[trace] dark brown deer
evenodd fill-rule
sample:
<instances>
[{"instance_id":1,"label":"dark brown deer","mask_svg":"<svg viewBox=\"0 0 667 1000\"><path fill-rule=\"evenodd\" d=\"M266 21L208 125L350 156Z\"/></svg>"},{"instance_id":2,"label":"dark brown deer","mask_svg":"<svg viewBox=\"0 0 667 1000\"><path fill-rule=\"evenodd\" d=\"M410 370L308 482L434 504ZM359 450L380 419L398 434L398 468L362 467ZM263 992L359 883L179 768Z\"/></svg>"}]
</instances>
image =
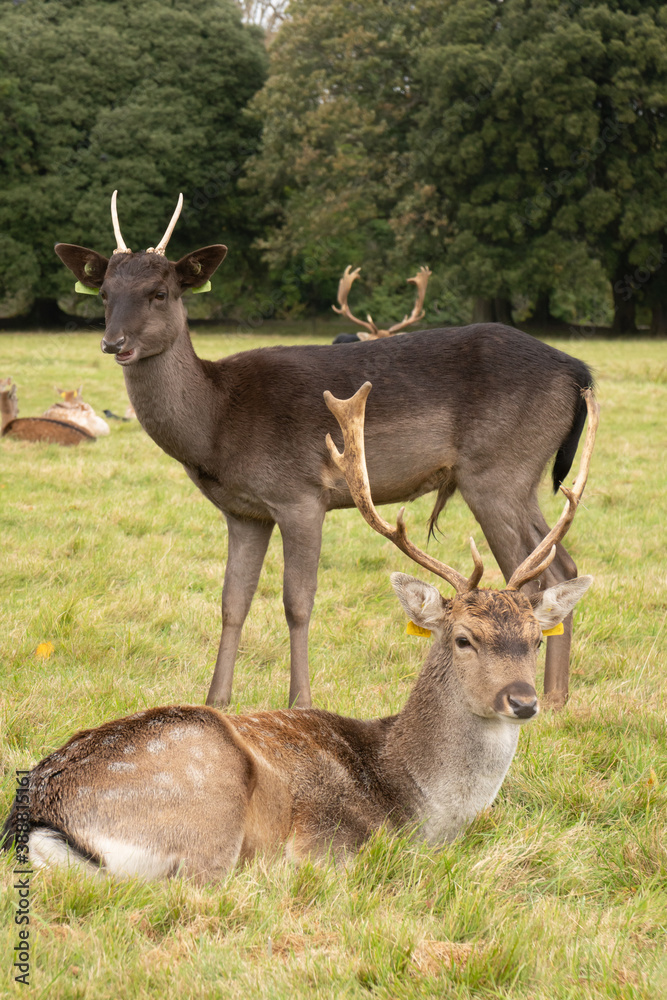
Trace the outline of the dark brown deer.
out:
<instances>
[{"instance_id":1,"label":"dark brown deer","mask_svg":"<svg viewBox=\"0 0 667 1000\"><path fill-rule=\"evenodd\" d=\"M338 297L339 307L332 306L333 311L344 316L363 329L353 334L339 334L332 343L350 343L362 340L376 339L391 336L420 321L425 315L423 307L428 281L432 273L427 267L421 267L416 276L407 279L409 283L415 284L417 291L414 307L410 315L406 315L402 321L386 329L378 328L369 313L366 321L360 320L352 314L348 304L348 297L351 286L360 274L360 268L353 269L349 265L340 280L338 290Z\"/></svg>"},{"instance_id":2,"label":"dark brown deer","mask_svg":"<svg viewBox=\"0 0 667 1000\"><path fill-rule=\"evenodd\" d=\"M106 330L101 346L123 368L128 396L144 429L165 452L181 462L194 483L225 515L228 526L228 558L222 596L222 636L207 704L226 704L230 700L235 656L273 528L278 523L284 547L284 606L290 633L291 661L290 705L311 705L306 641L316 588L323 521L327 510L354 506L348 486L323 445L326 433L338 431L321 397L326 388L348 398L365 378L375 385L367 416L368 465L374 501L379 504L409 500L437 490L430 528L457 487L477 519L506 579L548 531L537 501L538 484L549 458L556 453L552 479L556 489L570 469L586 414L581 391L593 383L587 365L514 329L492 323L378 339L356 345L273 347L244 352L213 362L196 357L188 330L183 292L206 284L226 254L225 246L208 246L171 263L164 254L182 199L158 248L133 254L122 240L113 198L113 214L117 248L110 258L80 246L58 243L56 253L84 285L99 288L106 305ZM554 637L547 652L546 690L562 702L566 696L571 625L566 621L565 637ZM552 565L539 577L542 589L577 575L575 563L561 546Z\"/></svg>"},{"instance_id":3,"label":"dark brown deer","mask_svg":"<svg viewBox=\"0 0 667 1000\"><path fill-rule=\"evenodd\" d=\"M514 755L520 725L538 715L535 675L540 636L567 616L592 581L589 576L567 581L527 597L519 589L546 570L572 520L584 488L597 422L597 406L588 393L589 422L580 471L558 523L514 574L505 592L477 588L484 568L472 542L475 569L469 579L415 547L407 537L401 511L396 529L382 519L374 507L365 463L364 410L371 384L367 383L349 401L326 397L343 430L344 454L328 439L332 462L345 477L355 502L367 521L420 564L447 581L457 594L445 601L435 587L398 572L391 579L404 610L417 625L434 633L434 643L405 707L397 716L361 722L320 710L258 712L247 716L227 716L214 709L180 706L152 709L79 733L35 767L25 779L4 828L5 847L15 843L18 857L34 866L71 864L88 871L156 878L177 874L203 881L219 878L240 860L250 859L259 851L296 858L353 852L379 826L416 828L418 835L435 845L454 838L496 796Z\"/></svg>"}]
</instances>

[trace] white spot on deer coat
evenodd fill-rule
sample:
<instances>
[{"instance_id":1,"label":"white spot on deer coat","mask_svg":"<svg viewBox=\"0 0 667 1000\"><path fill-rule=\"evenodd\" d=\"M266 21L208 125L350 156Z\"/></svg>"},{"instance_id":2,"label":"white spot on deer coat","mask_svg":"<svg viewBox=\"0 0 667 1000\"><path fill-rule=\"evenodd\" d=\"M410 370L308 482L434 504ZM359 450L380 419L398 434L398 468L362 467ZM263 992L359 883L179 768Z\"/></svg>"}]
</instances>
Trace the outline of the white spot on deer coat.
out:
<instances>
[{"instance_id":1,"label":"white spot on deer coat","mask_svg":"<svg viewBox=\"0 0 667 1000\"><path fill-rule=\"evenodd\" d=\"M151 753L157 753L165 749L167 745L163 740L159 739L149 740L146 744L146 750Z\"/></svg>"}]
</instances>

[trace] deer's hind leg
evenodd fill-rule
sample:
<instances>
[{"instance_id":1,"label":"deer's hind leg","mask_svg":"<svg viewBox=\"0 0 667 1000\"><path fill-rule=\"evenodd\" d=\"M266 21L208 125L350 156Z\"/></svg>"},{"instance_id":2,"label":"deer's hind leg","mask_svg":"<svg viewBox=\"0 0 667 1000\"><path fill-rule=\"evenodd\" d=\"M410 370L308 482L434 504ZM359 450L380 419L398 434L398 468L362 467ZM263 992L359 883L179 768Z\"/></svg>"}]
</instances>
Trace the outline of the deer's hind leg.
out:
<instances>
[{"instance_id":1,"label":"deer's hind leg","mask_svg":"<svg viewBox=\"0 0 667 1000\"><path fill-rule=\"evenodd\" d=\"M539 507L535 487L521 491L514 480L512 494L506 497L498 494L497 483L490 484L486 490L478 479L473 497L464 495L480 526L506 580L547 534L550 529ZM546 702L550 707L561 708L567 700L569 683L569 663L572 635L572 613L563 622L563 635L548 637L545 664L544 691ZM555 559L539 579L526 585L525 592L542 589L577 576L577 567L566 549L559 542Z\"/></svg>"}]
</instances>

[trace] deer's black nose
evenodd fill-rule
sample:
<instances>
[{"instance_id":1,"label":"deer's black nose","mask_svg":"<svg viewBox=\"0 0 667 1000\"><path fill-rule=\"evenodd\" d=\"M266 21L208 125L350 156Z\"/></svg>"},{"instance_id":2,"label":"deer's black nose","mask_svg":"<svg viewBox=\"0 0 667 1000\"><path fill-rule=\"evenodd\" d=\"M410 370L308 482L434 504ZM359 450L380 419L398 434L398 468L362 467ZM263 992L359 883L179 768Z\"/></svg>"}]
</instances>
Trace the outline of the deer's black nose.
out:
<instances>
[{"instance_id":1,"label":"deer's black nose","mask_svg":"<svg viewBox=\"0 0 667 1000\"><path fill-rule=\"evenodd\" d=\"M103 352L116 355L122 352L126 338L122 336L115 341L107 341L105 337L102 339L101 346Z\"/></svg>"},{"instance_id":2,"label":"deer's black nose","mask_svg":"<svg viewBox=\"0 0 667 1000\"><path fill-rule=\"evenodd\" d=\"M508 697L508 704L514 715L518 718L526 719L534 716L537 712L537 704L538 700L536 695L530 696L526 696L511 694Z\"/></svg>"}]
</instances>

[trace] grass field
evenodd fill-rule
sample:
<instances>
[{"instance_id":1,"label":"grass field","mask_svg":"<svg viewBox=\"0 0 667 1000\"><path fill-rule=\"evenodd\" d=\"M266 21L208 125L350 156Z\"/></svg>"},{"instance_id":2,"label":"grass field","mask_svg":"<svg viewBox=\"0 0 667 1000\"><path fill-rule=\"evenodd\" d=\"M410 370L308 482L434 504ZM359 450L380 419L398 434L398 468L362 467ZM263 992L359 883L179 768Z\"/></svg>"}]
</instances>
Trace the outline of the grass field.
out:
<instances>
[{"instance_id":1,"label":"grass field","mask_svg":"<svg viewBox=\"0 0 667 1000\"><path fill-rule=\"evenodd\" d=\"M657 998L667 995L667 565L664 528L667 479L667 342L580 340L556 345L587 360L598 371L601 425L586 496L566 543L581 570L596 578L576 612L571 700L561 713L545 713L522 731L516 758L495 805L455 843L440 850L379 834L344 871L329 865L254 862L217 885L198 889L180 879L157 885L40 872L31 878L31 996L48 998L435 997L567 1000L578 998ZM113 425L111 437L73 449L0 441L0 495L2 612L0 709L3 813L12 799L16 769L26 769L78 730L147 706L204 700L219 639L219 602L227 543L220 514L135 423ZM426 575L365 525L356 511L328 514L310 646L315 704L360 718L388 714L402 707L429 641L405 636L405 620L387 580L392 569ZM0 375L16 379L22 416L38 414L56 399L53 388L79 385L96 411L125 412L123 373L99 351L99 335L1 335ZM284 706L288 687L288 643L281 598L282 554L275 534L246 628L236 673L233 711ZM487 566L486 583L500 587L502 579L467 507L456 497L441 520L444 536L432 551L468 574L467 536L474 534ZM11 859L2 861L0 996L17 994L11 956L18 939ZM210 358L255 346L297 340L284 328L279 336L196 335L197 353ZM412 536L422 543L431 500L424 498L408 508ZM562 507L544 485L543 507L552 523ZM35 655L41 642L54 645L49 659Z\"/></svg>"}]
</instances>

